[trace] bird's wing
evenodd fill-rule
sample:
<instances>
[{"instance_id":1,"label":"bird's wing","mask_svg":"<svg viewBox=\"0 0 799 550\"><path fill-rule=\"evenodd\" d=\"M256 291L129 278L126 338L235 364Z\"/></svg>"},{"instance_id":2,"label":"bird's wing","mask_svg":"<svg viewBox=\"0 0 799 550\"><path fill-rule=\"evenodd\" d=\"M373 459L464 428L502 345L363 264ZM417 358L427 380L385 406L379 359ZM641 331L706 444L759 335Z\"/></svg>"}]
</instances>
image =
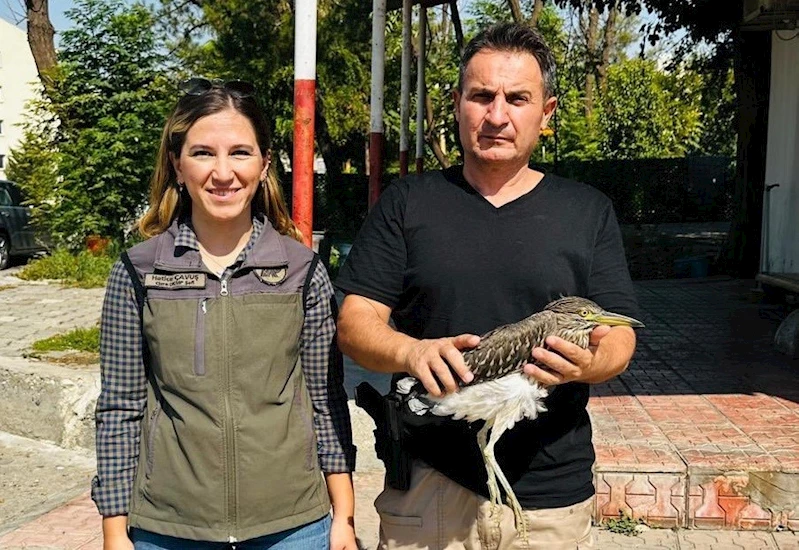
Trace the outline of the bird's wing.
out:
<instances>
[{"instance_id":1,"label":"bird's wing","mask_svg":"<svg viewBox=\"0 0 799 550\"><path fill-rule=\"evenodd\" d=\"M545 338L550 334L554 333L557 323L555 314L549 311L541 311L517 323L501 326L483 335L477 347L464 353L464 360L476 378L470 384L488 381L520 369L527 363L532 360L532 351L534 347L543 346Z\"/></svg>"}]
</instances>

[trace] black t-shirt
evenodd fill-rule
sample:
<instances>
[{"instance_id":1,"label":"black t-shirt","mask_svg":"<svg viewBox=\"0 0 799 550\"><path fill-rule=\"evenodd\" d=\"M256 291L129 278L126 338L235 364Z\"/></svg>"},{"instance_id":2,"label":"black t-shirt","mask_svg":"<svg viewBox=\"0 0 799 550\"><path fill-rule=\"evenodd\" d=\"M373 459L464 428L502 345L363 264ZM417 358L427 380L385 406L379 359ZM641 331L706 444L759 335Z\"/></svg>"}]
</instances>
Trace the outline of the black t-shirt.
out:
<instances>
[{"instance_id":1,"label":"black t-shirt","mask_svg":"<svg viewBox=\"0 0 799 550\"><path fill-rule=\"evenodd\" d=\"M516 322L543 308L549 301L568 294L588 297L610 311L637 316L637 305L626 264L620 232L610 199L590 186L548 174L532 191L497 209L465 181L461 166L407 177L390 185L370 212L335 283L343 291L364 296L392 307L392 319L397 329L415 338L435 338L465 333L482 334L500 325ZM588 384L572 383L556 387L546 402L549 410L534 421L525 420L503 435L496 447L496 456L523 507L530 509L568 506L594 495L591 468L594 458L589 417L586 410L589 394ZM487 496L485 467L475 438L481 423L470 425L463 421L449 421L441 425L414 428L411 449L414 455L465 487Z\"/></svg>"}]
</instances>

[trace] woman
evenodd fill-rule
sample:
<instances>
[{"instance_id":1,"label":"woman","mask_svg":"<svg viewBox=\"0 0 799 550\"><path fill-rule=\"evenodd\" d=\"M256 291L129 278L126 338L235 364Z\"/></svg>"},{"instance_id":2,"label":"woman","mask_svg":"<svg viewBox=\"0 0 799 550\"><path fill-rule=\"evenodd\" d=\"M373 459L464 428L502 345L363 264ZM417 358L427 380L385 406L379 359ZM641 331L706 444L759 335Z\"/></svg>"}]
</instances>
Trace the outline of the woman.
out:
<instances>
[{"instance_id":1,"label":"woman","mask_svg":"<svg viewBox=\"0 0 799 550\"><path fill-rule=\"evenodd\" d=\"M184 549L228 548L285 550L325 548L355 550L353 487L354 454L340 356L334 345L333 288L316 254L298 242L300 235L287 213L274 171L266 122L249 83L192 79L183 83L184 94L165 126L151 184L150 205L138 226L146 241L130 249L110 274L101 320L102 391L96 408L98 472L91 493L103 518L104 549Z\"/></svg>"}]
</instances>

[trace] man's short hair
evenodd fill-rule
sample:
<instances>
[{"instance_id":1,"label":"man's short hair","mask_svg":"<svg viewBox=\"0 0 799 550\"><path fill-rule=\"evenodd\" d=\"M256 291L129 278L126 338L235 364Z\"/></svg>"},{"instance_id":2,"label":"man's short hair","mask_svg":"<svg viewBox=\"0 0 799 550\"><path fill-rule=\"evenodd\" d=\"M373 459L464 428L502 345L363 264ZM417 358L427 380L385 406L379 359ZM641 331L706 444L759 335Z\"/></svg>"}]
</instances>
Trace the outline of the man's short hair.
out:
<instances>
[{"instance_id":1,"label":"man's short hair","mask_svg":"<svg viewBox=\"0 0 799 550\"><path fill-rule=\"evenodd\" d=\"M556 65L552 51L538 31L526 25L517 23L499 23L486 28L479 32L465 47L460 64L459 71L458 90L461 92L466 68L472 57L483 50L502 52L521 52L531 54L537 61L542 72L544 92L544 98L547 99L555 94L555 79Z\"/></svg>"}]
</instances>

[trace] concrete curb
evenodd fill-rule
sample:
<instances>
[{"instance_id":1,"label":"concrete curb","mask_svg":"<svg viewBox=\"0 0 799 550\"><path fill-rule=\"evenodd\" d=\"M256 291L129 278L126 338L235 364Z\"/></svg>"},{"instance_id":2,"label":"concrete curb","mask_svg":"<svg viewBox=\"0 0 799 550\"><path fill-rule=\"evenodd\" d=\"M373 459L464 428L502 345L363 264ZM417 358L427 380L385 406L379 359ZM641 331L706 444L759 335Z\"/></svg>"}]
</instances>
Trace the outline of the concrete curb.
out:
<instances>
[{"instance_id":1,"label":"concrete curb","mask_svg":"<svg viewBox=\"0 0 799 550\"><path fill-rule=\"evenodd\" d=\"M27 438L52 442L64 448L84 448L93 450L95 438L94 409L100 389L100 375L98 370L78 370L49 363L20 358L0 357L0 430ZM355 405L354 400L348 400L351 417L354 443L358 449L357 471L374 471L383 470L383 463L377 459L374 449L374 423L364 410Z\"/></svg>"},{"instance_id":2,"label":"concrete curb","mask_svg":"<svg viewBox=\"0 0 799 550\"><path fill-rule=\"evenodd\" d=\"M94 408L100 387L100 376L98 371L80 371L42 362L36 362L20 358L0 357L0 430L28 438L52 442L64 448L94 448Z\"/></svg>"}]
</instances>

